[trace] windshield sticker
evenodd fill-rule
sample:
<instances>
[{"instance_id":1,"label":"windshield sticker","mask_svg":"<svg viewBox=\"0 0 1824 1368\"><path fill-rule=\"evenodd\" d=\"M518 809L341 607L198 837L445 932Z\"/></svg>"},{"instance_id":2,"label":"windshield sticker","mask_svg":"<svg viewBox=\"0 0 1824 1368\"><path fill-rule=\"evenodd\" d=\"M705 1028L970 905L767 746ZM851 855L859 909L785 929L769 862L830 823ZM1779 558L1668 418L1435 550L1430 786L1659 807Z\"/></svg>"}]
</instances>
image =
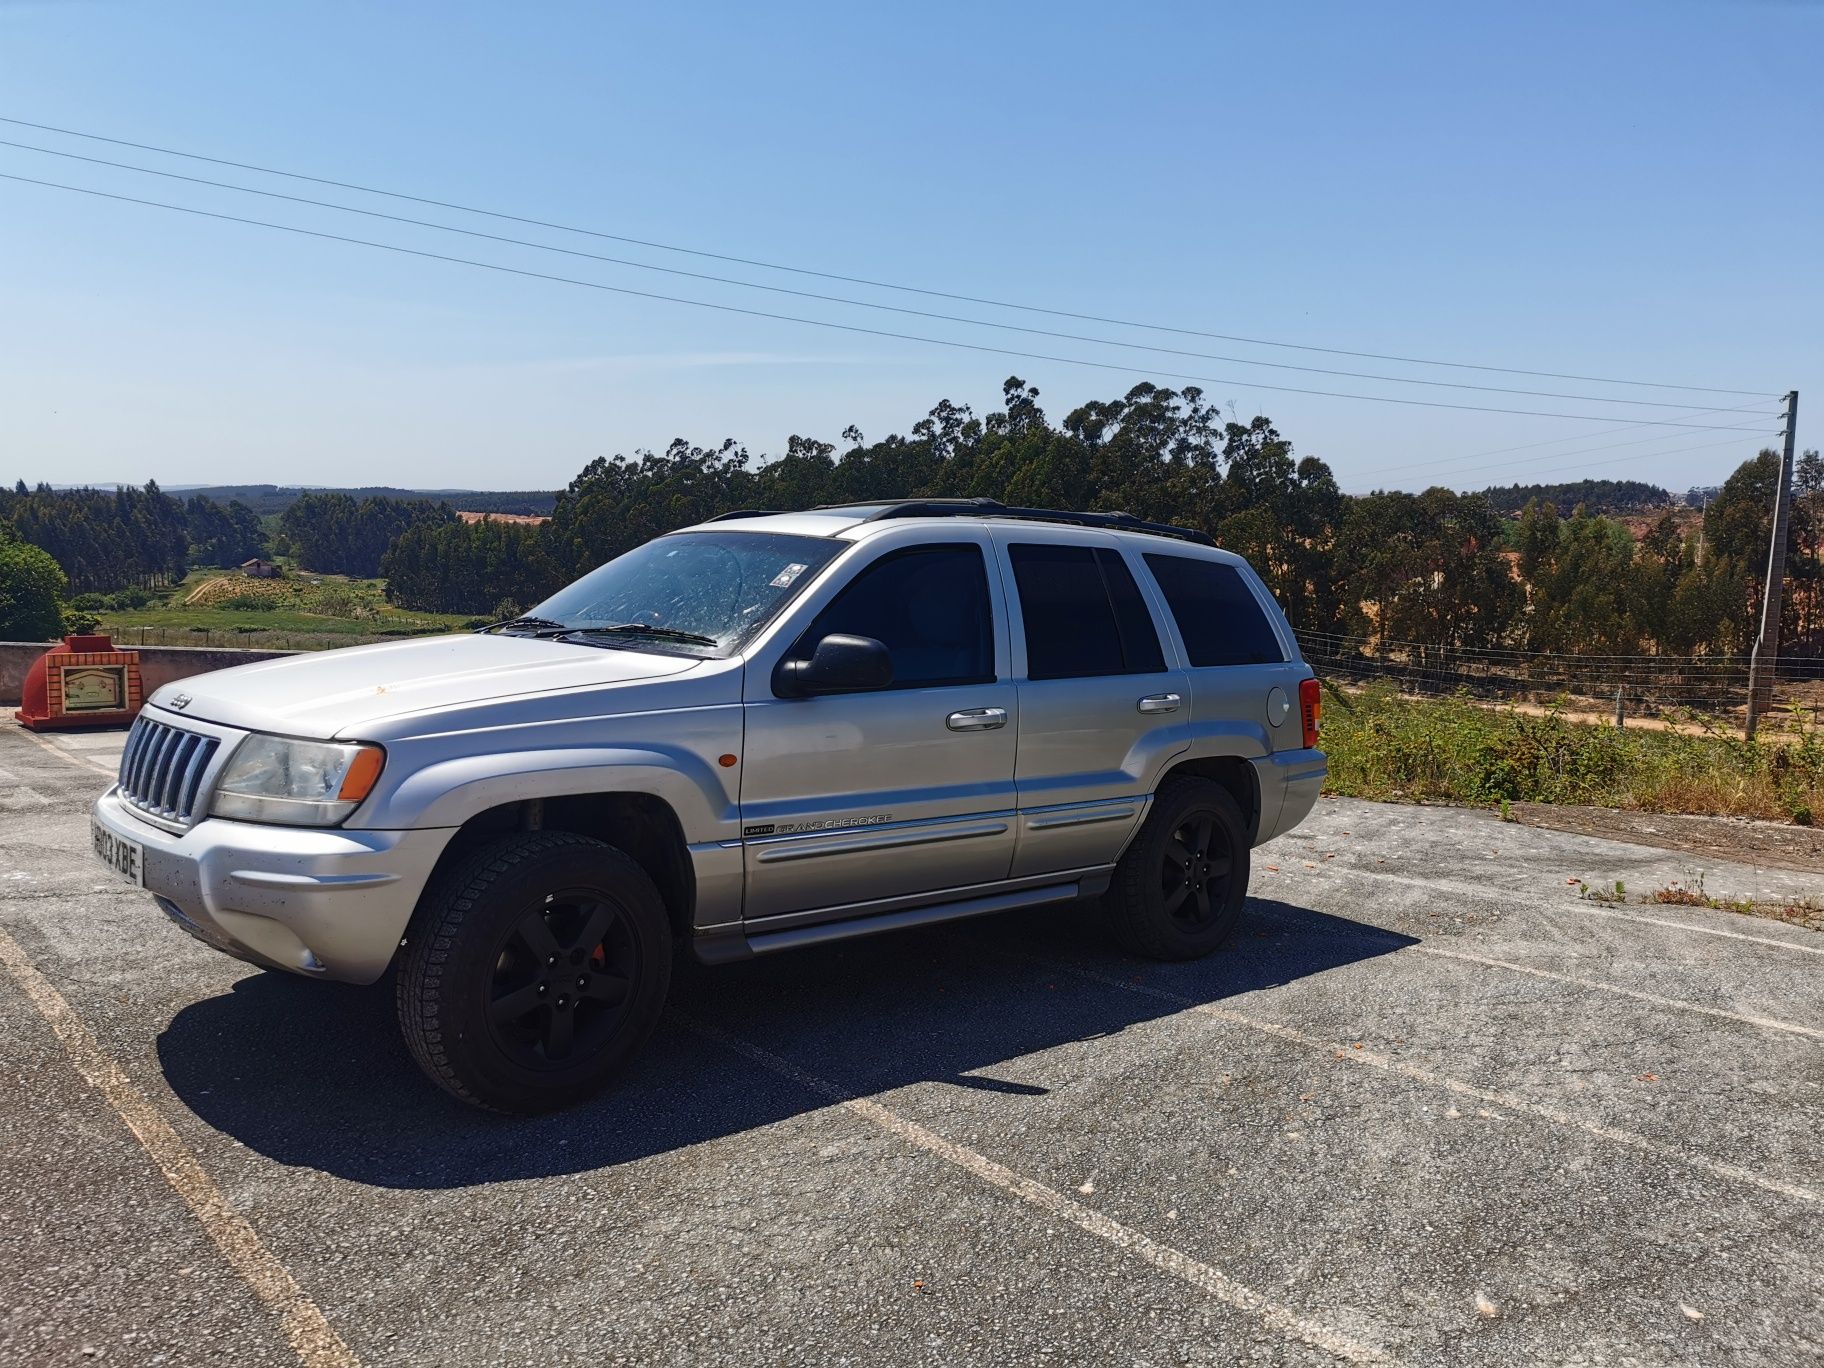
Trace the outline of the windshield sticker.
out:
<instances>
[{"instance_id":1,"label":"windshield sticker","mask_svg":"<svg viewBox=\"0 0 1824 1368\"><path fill-rule=\"evenodd\" d=\"M789 563L770 582L770 586L776 588L787 588L806 570L807 566L800 563Z\"/></svg>"}]
</instances>

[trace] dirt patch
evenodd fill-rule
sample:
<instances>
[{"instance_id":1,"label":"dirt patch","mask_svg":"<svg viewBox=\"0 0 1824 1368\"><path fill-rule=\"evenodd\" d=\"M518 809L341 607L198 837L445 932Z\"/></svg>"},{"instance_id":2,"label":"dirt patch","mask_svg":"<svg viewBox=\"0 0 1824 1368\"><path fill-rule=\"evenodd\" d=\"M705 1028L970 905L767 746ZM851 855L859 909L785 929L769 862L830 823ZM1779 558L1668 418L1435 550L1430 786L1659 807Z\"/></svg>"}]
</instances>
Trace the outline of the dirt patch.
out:
<instances>
[{"instance_id":1,"label":"dirt patch","mask_svg":"<svg viewBox=\"0 0 1824 1368\"><path fill-rule=\"evenodd\" d=\"M456 515L463 523L476 523L486 521L493 521L498 523L537 526L550 521L549 515L527 515L506 513L465 511L459 510Z\"/></svg>"},{"instance_id":2,"label":"dirt patch","mask_svg":"<svg viewBox=\"0 0 1824 1368\"><path fill-rule=\"evenodd\" d=\"M1698 860L1708 859L1824 874L1824 829L1730 817L1680 815L1529 803L1513 803L1509 809L1514 820L1530 826L1601 837L1690 854Z\"/></svg>"}]
</instances>

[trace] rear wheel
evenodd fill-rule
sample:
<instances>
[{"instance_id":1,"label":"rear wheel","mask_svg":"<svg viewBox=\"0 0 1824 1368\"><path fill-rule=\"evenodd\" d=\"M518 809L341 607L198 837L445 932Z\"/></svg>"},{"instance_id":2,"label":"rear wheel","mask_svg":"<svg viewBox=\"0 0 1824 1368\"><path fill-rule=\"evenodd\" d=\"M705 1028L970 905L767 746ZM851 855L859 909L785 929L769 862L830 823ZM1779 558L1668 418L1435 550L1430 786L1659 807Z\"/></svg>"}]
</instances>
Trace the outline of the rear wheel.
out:
<instances>
[{"instance_id":1,"label":"rear wheel","mask_svg":"<svg viewBox=\"0 0 1824 1368\"><path fill-rule=\"evenodd\" d=\"M1214 780L1188 777L1166 782L1156 796L1146 822L1117 867L1106 903L1117 939L1131 952L1161 960L1189 960L1211 953L1227 939L1238 923L1249 877L1250 853L1246 824L1232 794Z\"/></svg>"},{"instance_id":2,"label":"rear wheel","mask_svg":"<svg viewBox=\"0 0 1824 1368\"><path fill-rule=\"evenodd\" d=\"M626 853L572 832L522 833L491 842L454 868L428 894L412 924L397 987L399 1017L408 1047L428 1076L469 1103L505 1112L538 1112L562 1107L597 1092L624 1068L655 1028L669 985L672 959L670 927L661 898L645 872Z\"/></svg>"}]
</instances>

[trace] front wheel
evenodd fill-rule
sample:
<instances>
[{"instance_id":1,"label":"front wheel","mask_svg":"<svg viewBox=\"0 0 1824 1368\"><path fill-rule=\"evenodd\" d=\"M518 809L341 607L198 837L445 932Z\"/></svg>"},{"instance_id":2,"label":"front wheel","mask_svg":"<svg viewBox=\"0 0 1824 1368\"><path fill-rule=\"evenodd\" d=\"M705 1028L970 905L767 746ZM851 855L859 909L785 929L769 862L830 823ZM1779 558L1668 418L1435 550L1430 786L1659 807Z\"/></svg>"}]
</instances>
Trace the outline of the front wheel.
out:
<instances>
[{"instance_id":1,"label":"front wheel","mask_svg":"<svg viewBox=\"0 0 1824 1368\"><path fill-rule=\"evenodd\" d=\"M1232 794L1214 780L1186 777L1162 784L1145 823L1117 866L1106 903L1116 938L1131 952L1159 960L1191 960L1218 949L1237 925L1249 878L1250 854L1246 823Z\"/></svg>"},{"instance_id":2,"label":"front wheel","mask_svg":"<svg viewBox=\"0 0 1824 1368\"><path fill-rule=\"evenodd\" d=\"M624 1068L655 1028L668 990L672 963L670 927L660 895L644 871L623 852L593 839L562 831L517 834L491 842L451 869L425 897L409 933L397 986L398 1015L409 1050L431 1079L466 1102L502 1112L529 1113L557 1109L594 1094Z\"/></svg>"}]
</instances>

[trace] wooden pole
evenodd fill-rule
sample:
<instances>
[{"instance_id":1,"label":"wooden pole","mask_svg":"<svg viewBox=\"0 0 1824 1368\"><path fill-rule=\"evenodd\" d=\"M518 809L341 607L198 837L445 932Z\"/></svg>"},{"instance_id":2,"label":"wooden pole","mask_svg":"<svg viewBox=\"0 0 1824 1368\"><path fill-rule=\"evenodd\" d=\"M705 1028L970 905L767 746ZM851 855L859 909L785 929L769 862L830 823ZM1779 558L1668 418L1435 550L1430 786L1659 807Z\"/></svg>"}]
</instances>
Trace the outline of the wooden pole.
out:
<instances>
[{"instance_id":1,"label":"wooden pole","mask_svg":"<svg viewBox=\"0 0 1824 1368\"><path fill-rule=\"evenodd\" d=\"M1775 493L1773 520L1760 630L1751 658L1744 736L1752 740L1760 715L1770 703L1774 677L1777 668L1782 597L1794 460L1798 393L1795 389L1787 394L1782 458Z\"/></svg>"}]
</instances>

